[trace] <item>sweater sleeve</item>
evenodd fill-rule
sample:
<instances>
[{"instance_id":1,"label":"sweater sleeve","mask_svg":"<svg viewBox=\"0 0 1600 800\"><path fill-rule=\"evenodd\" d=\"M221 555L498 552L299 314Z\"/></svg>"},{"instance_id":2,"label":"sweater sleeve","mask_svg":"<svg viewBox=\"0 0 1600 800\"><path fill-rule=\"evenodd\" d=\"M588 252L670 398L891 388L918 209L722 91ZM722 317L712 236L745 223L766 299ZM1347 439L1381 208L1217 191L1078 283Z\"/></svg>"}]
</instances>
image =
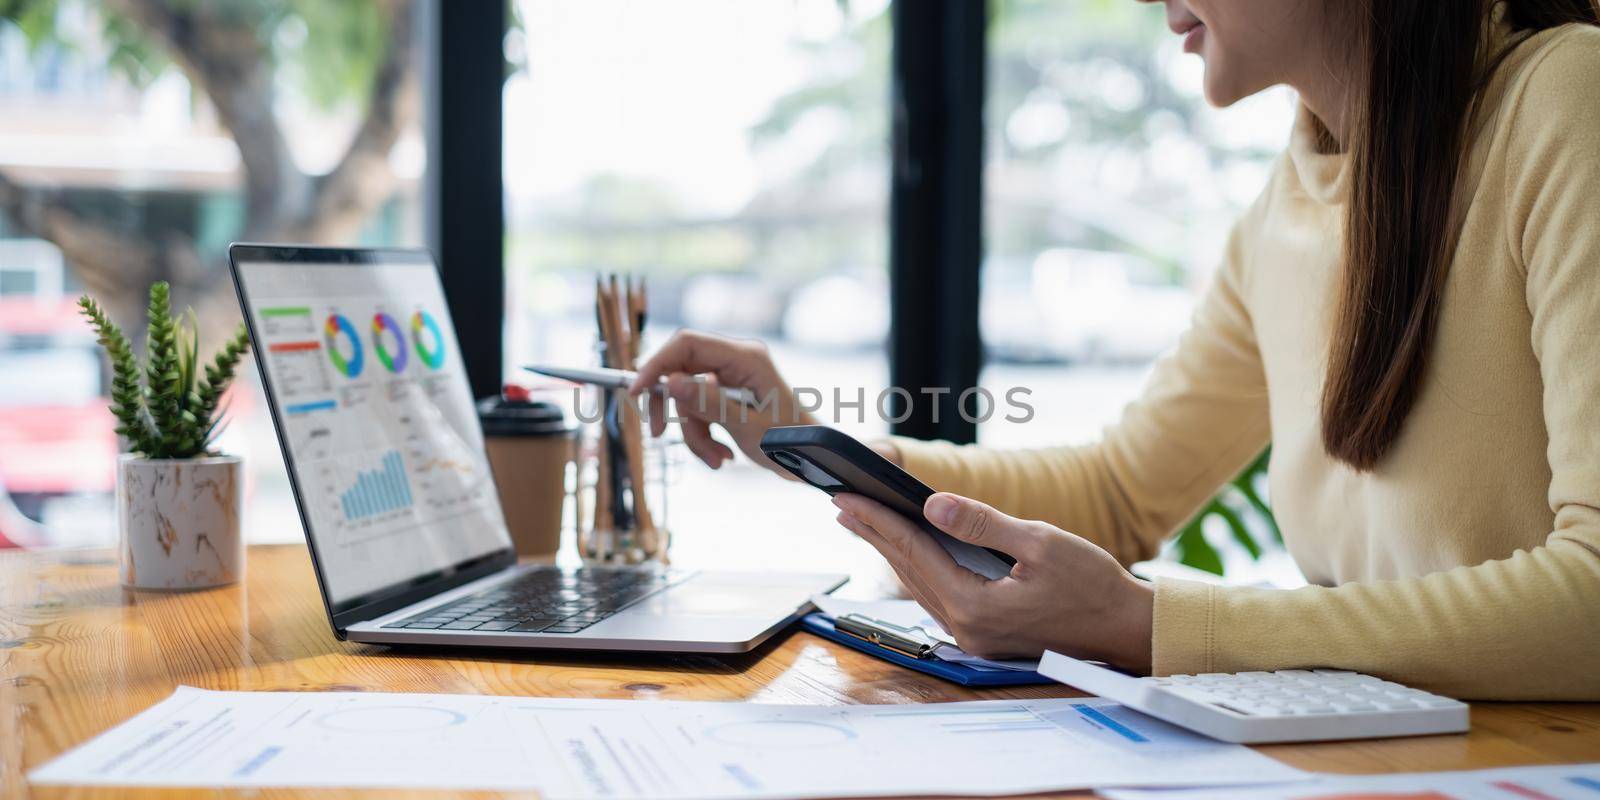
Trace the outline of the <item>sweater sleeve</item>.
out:
<instances>
[{"instance_id":1,"label":"sweater sleeve","mask_svg":"<svg viewBox=\"0 0 1600 800\"><path fill-rule=\"evenodd\" d=\"M1266 205L1265 194L1231 233L1224 261L1175 350L1159 361L1141 394L1096 443L1085 446L1006 450L895 439L907 469L934 488L979 499L1017 517L1043 520L1097 543L1124 564L1152 557L1165 537L1190 516L1267 445L1269 434L1267 397L1260 355L1244 298L1250 230Z\"/></svg>"},{"instance_id":2,"label":"sweater sleeve","mask_svg":"<svg viewBox=\"0 0 1600 800\"><path fill-rule=\"evenodd\" d=\"M1548 497L1555 525L1542 545L1502 559L1409 579L1279 591L1166 582L1157 585L1153 661L1157 674L1319 667L1349 668L1462 698L1600 701L1600 625L1594 616L1600 607L1600 342L1594 323L1600 316L1600 113L1600 31L1587 29L1562 35L1532 68L1509 124L1504 195L1511 259L1525 270L1532 349L1540 364L1551 476Z\"/></svg>"}]
</instances>

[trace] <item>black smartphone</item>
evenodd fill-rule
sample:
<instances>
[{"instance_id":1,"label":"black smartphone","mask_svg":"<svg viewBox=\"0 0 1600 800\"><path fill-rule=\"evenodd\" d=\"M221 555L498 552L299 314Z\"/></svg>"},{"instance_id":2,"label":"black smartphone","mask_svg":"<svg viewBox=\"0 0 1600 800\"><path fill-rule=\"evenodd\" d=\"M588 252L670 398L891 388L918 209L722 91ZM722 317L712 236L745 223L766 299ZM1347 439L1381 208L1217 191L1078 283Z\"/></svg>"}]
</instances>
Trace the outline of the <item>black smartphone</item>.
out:
<instances>
[{"instance_id":1,"label":"black smartphone","mask_svg":"<svg viewBox=\"0 0 1600 800\"><path fill-rule=\"evenodd\" d=\"M935 528L924 516L923 506L934 490L854 438L826 426L811 425L770 428L760 442L760 449L776 463L803 481L829 494L852 493L868 497L896 511L934 538L958 564L991 580L1007 576L1016 560L1000 551L963 542Z\"/></svg>"}]
</instances>

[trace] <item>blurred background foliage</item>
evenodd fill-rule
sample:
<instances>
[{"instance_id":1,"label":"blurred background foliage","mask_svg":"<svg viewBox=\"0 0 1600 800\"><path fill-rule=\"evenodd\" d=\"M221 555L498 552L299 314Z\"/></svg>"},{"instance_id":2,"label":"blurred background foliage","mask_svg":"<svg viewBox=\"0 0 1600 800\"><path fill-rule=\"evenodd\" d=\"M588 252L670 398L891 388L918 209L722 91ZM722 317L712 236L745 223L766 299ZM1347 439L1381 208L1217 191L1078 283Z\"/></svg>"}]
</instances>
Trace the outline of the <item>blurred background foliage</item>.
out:
<instances>
[{"instance_id":1,"label":"blurred background foliage","mask_svg":"<svg viewBox=\"0 0 1600 800\"><path fill-rule=\"evenodd\" d=\"M326 2L322 0L168 0L161 4L174 12L191 11L202 5L215 9L214 24L248 32L263 55L322 109L332 109L349 100L364 102L363 92L370 86L387 47L390 28L384 4L371 2ZM109 48L108 63L137 87L147 87L174 63L163 40L170 32L150 29L146 18L130 13L133 4L113 0L97 7L98 28L84 24L82 10L69 0L0 0L0 18L12 22L26 37L30 50L36 54L51 48L78 53Z\"/></svg>"},{"instance_id":2,"label":"blurred background foliage","mask_svg":"<svg viewBox=\"0 0 1600 800\"><path fill-rule=\"evenodd\" d=\"M1172 544L1173 555L1179 563L1217 575L1226 574L1225 563L1218 545L1208 538L1205 529L1209 525L1217 532L1214 536L1227 538L1244 551L1251 560L1259 560L1267 547L1283 545L1282 533L1266 500L1265 486L1270 453L1269 447L1225 487L1189 522L1180 529Z\"/></svg>"},{"instance_id":3,"label":"blurred background foliage","mask_svg":"<svg viewBox=\"0 0 1600 800\"><path fill-rule=\"evenodd\" d=\"M198 131L213 125L234 141L240 166L237 191L210 197L163 192L105 197L99 192L75 192L23 170L0 169L0 208L14 232L48 240L73 264L75 279L103 299L115 317L127 317L150 282L169 281L176 295L200 309L204 326L214 332L229 330L237 316L222 260L228 240L332 242L358 238L399 187L388 158L394 145L417 118L419 71L414 38L417 5L399 0L348 2L293 0L0 0L0 23L21 32L40 86L52 86L62 74L68 81L121 79L135 96L175 71L187 80ZM315 115L353 117L348 145L327 164L307 169L290 146L297 132L285 128L285 101ZM110 74L94 75L94 62L102 58Z\"/></svg>"}]
</instances>

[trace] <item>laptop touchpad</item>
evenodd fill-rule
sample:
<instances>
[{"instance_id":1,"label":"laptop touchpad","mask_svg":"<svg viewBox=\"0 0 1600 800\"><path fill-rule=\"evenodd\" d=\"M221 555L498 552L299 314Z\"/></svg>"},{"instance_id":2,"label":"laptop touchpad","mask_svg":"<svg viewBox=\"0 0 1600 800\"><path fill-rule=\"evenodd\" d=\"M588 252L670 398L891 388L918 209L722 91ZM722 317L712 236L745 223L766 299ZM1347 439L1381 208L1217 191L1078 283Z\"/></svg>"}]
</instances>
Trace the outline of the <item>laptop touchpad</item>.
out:
<instances>
[{"instance_id":1,"label":"laptop touchpad","mask_svg":"<svg viewBox=\"0 0 1600 800\"><path fill-rule=\"evenodd\" d=\"M691 616L739 617L748 616L767 616L787 614L807 602L810 595L805 590L794 586L759 586L737 581L723 582L709 576L703 576L650 598L628 609L625 613L680 617Z\"/></svg>"}]
</instances>

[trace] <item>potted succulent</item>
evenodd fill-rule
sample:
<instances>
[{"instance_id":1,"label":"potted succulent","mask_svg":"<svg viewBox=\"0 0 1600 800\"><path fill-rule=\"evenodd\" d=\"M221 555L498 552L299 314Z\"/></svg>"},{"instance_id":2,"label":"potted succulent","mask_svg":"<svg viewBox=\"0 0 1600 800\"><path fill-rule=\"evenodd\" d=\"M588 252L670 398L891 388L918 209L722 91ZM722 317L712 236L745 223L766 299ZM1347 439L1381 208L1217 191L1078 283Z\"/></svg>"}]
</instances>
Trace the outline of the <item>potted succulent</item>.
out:
<instances>
[{"instance_id":1,"label":"potted succulent","mask_svg":"<svg viewBox=\"0 0 1600 800\"><path fill-rule=\"evenodd\" d=\"M171 313L169 284L160 282L151 285L144 364L140 364L126 336L93 299L84 295L78 303L109 356L112 368L111 409L128 452L119 459L116 502L119 516L119 559L122 584L138 589L196 589L237 582L243 566L241 524L242 460L211 450L223 411L221 401L250 342L242 325L210 363L200 363L197 325L191 309L187 326Z\"/></svg>"}]
</instances>

